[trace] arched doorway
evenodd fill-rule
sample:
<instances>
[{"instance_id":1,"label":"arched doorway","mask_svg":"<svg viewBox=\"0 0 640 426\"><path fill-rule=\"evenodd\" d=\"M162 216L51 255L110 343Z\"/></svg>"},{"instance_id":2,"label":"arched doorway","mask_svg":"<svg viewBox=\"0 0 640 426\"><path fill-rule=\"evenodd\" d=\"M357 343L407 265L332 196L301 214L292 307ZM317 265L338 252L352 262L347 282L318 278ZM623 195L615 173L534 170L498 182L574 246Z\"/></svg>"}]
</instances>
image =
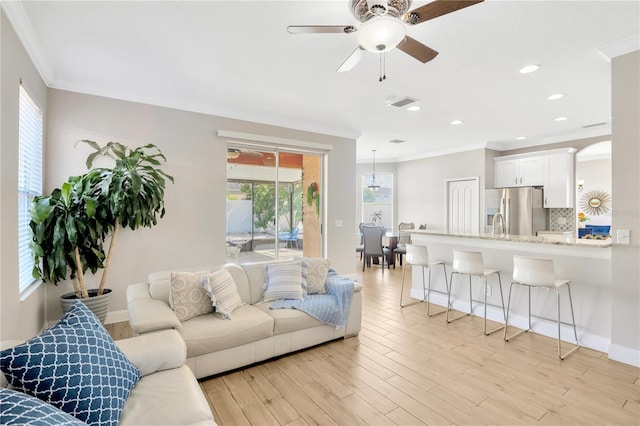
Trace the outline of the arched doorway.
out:
<instances>
[{"instance_id":1,"label":"arched doorway","mask_svg":"<svg viewBox=\"0 0 640 426\"><path fill-rule=\"evenodd\" d=\"M579 238L605 238L609 235L612 222L612 202L611 198L612 186L611 159L611 141L604 141L587 146L576 154L576 212L577 234Z\"/></svg>"}]
</instances>

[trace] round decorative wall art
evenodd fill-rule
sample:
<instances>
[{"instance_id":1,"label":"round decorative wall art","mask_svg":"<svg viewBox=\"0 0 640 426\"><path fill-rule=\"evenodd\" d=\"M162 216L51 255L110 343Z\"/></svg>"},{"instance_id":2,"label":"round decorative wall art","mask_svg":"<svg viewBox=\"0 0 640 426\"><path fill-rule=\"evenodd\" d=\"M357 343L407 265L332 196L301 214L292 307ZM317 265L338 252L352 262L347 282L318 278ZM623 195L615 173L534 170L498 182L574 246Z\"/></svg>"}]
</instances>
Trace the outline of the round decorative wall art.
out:
<instances>
[{"instance_id":1,"label":"round decorative wall art","mask_svg":"<svg viewBox=\"0 0 640 426\"><path fill-rule=\"evenodd\" d=\"M607 192L599 190L594 190L586 193L582 195L580 202L581 209L589 214L594 215L601 215L606 213L610 211L611 197Z\"/></svg>"}]
</instances>

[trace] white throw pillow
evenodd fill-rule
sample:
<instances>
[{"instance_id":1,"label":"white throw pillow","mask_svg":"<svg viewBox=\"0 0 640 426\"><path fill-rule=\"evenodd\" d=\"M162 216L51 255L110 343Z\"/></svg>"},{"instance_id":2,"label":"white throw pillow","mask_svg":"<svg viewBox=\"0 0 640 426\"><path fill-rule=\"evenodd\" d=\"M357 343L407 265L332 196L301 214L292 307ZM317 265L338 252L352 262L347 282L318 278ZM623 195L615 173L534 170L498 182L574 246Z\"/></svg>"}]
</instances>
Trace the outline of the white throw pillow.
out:
<instances>
[{"instance_id":1,"label":"white throw pillow","mask_svg":"<svg viewBox=\"0 0 640 426\"><path fill-rule=\"evenodd\" d=\"M302 269L301 262L291 262L293 263L275 264L270 264L266 266L267 278L264 289L263 296L263 302L272 301L280 299L303 299L305 295L302 278Z\"/></svg>"},{"instance_id":2,"label":"white throw pillow","mask_svg":"<svg viewBox=\"0 0 640 426\"><path fill-rule=\"evenodd\" d=\"M302 275L303 281L306 281L306 289L308 294L326 294L326 281L330 264L330 260L322 258L302 258Z\"/></svg>"},{"instance_id":3,"label":"white throw pillow","mask_svg":"<svg viewBox=\"0 0 640 426\"><path fill-rule=\"evenodd\" d=\"M202 286L210 297L217 311L223 319L231 319L231 313L237 308L244 305L239 294L234 280L230 273L225 268L211 274L205 275L202 280Z\"/></svg>"},{"instance_id":4,"label":"white throw pillow","mask_svg":"<svg viewBox=\"0 0 640 426\"><path fill-rule=\"evenodd\" d=\"M200 271L196 272L172 272L171 276L170 295L169 300L171 309L173 310L180 321L183 322L198 316L213 312L213 305L210 298L205 290L201 287L202 278L209 272L205 271Z\"/></svg>"}]
</instances>

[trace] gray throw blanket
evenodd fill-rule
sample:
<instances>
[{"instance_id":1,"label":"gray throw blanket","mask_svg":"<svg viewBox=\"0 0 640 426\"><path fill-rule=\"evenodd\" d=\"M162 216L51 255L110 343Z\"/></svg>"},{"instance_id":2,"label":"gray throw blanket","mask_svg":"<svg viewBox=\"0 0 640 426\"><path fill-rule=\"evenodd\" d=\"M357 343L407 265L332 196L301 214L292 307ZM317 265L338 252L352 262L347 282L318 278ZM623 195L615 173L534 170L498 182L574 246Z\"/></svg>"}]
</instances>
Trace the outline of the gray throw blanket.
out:
<instances>
[{"instance_id":1,"label":"gray throw blanket","mask_svg":"<svg viewBox=\"0 0 640 426\"><path fill-rule=\"evenodd\" d=\"M338 327L342 327L346 325L354 290L354 282L350 279L338 274L333 269L329 269L326 284L327 294L320 294L308 295L305 299L299 300L282 299L274 301L270 306L270 309L276 309L289 308L300 310L325 323Z\"/></svg>"}]
</instances>

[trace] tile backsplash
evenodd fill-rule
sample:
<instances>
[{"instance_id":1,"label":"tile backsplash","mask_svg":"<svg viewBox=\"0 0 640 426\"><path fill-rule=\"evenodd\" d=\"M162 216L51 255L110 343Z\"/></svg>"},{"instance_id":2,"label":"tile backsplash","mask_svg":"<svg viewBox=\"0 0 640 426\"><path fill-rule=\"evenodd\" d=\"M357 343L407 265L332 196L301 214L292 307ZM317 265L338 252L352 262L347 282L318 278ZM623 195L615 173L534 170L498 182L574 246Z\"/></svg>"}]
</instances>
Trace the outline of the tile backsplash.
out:
<instances>
[{"instance_id":1,"label":"tile backsplash","mask_svg":"<svg viewBox=\"0 0 640 426\"><path fill-rule=\"evenodd\" d=\"M565 231L575 232L575 209L571 208L553 208L549 210L549 230L554 231L560 231L567 232Z\"/></svg>"}]
</instances>

